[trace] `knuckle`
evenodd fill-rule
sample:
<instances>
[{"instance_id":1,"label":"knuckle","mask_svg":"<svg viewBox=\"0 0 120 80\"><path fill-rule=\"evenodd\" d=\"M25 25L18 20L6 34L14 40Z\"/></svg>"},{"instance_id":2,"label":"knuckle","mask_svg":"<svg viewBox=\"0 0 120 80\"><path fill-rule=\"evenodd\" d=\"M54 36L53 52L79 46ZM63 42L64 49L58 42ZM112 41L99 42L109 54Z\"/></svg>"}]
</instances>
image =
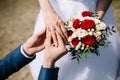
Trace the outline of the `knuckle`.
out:
<instances>
[{"instance_id":1,"label":"knuckle","mask_svg":"<svg viewBox=\"0 0 120 80\"><path fill-rule=\"evenodd\" d=\"M63 24L63 21L61 20L58 22L61 24Z\"/></svg>"},{"instance_id":2,"label":"knuckle","mask_svg":"<svg viewBox=\"0 0 120 80\"><path fill-rule=\"evenodd\" d=\"M67 34L67 30L64 30L63 33Z\"/></svg>"},{"instance_id":3,"label":"knuckle","mask_svg":"<svg viewBox=\"0 0 120 80\"><path fill-rule=\"evenodd\" d=\"M66 54L68 50L65 48L64 49L64 54Z\"/></svg>"}]
</instances>

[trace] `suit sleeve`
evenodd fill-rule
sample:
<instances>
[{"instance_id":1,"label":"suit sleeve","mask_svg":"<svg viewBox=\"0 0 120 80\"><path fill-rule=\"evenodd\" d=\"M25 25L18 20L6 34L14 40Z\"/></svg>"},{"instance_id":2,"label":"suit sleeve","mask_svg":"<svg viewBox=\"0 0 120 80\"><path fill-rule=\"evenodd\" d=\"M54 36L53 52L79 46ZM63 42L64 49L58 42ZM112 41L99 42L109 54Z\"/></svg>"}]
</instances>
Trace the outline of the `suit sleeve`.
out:
<instances>
[{"instance_id":1,"label":"suit sleeve","mask_svg":"<svg viewBox=\"0 0 120 80\"><path fill-rule=\"evenodd\" d=\"M18 71L19 70L34 59L35 57L35 56L32 58L27 58L24 56L23 55L20 50L20 47L22 46L20 46L6 56L4 59L0 60L0 80L3 80L7 78L12 74Z\"/></svg>"},{"instance_id":2,"label":"suit sleeve","mask_svg":"<svg viewBox=\"0 0 120 80\"><path fill-rule=\"evenodd\" d=\"M38 80L57 80L58 76L59 67L58 69L58 67L56 68L43 68L43 67L42 65L40 72Z\"/></svg>"}]
</instances>

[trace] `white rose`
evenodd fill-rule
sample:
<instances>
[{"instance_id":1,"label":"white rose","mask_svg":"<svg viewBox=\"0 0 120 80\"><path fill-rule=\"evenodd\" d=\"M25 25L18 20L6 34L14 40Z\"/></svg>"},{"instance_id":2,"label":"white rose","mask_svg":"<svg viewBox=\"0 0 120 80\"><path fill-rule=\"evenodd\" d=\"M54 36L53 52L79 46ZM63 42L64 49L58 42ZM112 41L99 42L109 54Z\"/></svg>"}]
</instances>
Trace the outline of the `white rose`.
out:
<instances>
[{"instance_id":1,"label":"white rose","mask_svg":"<svg viewBox=\"0 0 120 80\"><path fill-rule=\"evenodd\" d=\"M92 18L88 16L85 17L83 17L79 20L82 21L83 21L87 19L88 20L90 20Z\"/></svg>"},{"instance_id":2,"label":"white rose","mask_svg":"<svg viewBox=\"0 0 120 80\"><path fill-rule=\"evenodd\" d=\"M74 24L70 21L68 24L68 27L72 27L73 25Z\"/></svg>"},{"instance_id":3,"label":"white rose","mask_svg":"<svg viewBox=\"0 0 120 80\"><path fill-rule=\"evenodd\" d=\"M76 30L76 29L72 27L71 29L74 33Z\"/></svg>"},{"instance_id":4,"label":"white rose","mask_svg":"<svg viewBox=\"0 0 120 80\"><path fill-rule=\"evenodd\" d=\"M76 38L77 37L77 33L75 32L74 31L71 37L74 38Z\"/></svg>"},{"instance_id":5,"label":"white rose","mask_svg":"<svg viewBox=\"0 0 120 80\"><path fill-rule=\"evenodd\" d=\"M106 25L104 22L102 22L99 24L102 30L105 30L107 26Z\"/></svg>"},{"instance_id":6,"label":"white rose","mask_svg":"<svg viewBox=\"0 0 120 80\"><path fill-rule=\"evenodd\" d=\"M101 35L102 33L99 31L93 34L95 35L93 36L97 37Z\"/></svg>"},{"instance_id":7,"label":"white rose","mask_svg":"<svg viewBox=\"0 0 120 80\"><path fill-rule=\"evenodd\" d=\"M85 19L83 16L80 20L80 21L84 21Z\"/></svg>"},{"instance_id":8,"label":"white rose","mask_svg":"<svg viewBox=\"0 0 120 80\"><path fill-rule=\"evenodd\" d=\"M95 27L97 31L101 30L105 30L106 28L106 27L105 23L101 22L100 24L96 25L96 27Z\"/></svg>"},{"instance_id":9,"label":"white rose","mask_svg":"<svg viewBox=\"0 0 120 80\"><path fill-rule=\"evenodd\" d=\"M98 19L94 18L93 19L95 23L96 24L98 24L102 22Z\"/></svg>"},{"instance_id":10,"label":"white rose","mask_svg":"<svg viewBox=\"0 0 120 80\"><path fill-rule=\"evenodd\" d=\"M79 28L81 29L77 29L76 31L79 38L80 36L80 38L89 34L88 33L86 30Z\"/></svg>"}]
</instances>

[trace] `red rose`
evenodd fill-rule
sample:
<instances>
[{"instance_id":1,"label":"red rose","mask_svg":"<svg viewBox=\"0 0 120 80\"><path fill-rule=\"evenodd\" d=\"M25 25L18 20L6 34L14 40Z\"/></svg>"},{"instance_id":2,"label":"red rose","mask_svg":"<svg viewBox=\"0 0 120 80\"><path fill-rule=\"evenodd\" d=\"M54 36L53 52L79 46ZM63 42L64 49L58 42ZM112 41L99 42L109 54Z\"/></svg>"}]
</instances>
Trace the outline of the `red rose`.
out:
<instances>
[{"instance_id":1,"label":"red rose","mask_svg":"<svg viewBox=\"0 0 120 80\"><path fill-rule=\"evenodd\" d=\"M80 20L79 19L75 19L73 23L73 27L76 29L80 27Z\"/></svg>"},{"instance_id":2,"label":"red rose","mask_svg":"<svg viewBox=\"0 0 120 80\"><path fill-rule=\"evenodd\" d=\"M92 12L88 11L84 11L83 13L82 11L82 16L84 17L88 16L92 16Z\"/></svg>"},{"instance_id":3,"label":"red rose","mask_svg":"<svg viewBox=\"0 0 120 80\"><path fill-rule=\"evenodd\" d=\"M78 36L76 39L75 37L72 41L72 44L75 48L79 42Z\"/></svg>"},{"instance_id":4,"label":"red rose","mask_svg":"<svg viewBox=\"0 0 120 80\"><path fill-rule=\"evenodd\" d=\"M70 36L74 33L72 32L74 31L70 30L68 31L67 31L69 36Z\"/></svg>"},{"instance_id":5,"label":"red rose","mask_svg":"<svg viewBox=\"0 0 120 80\"><path fill-rule=\"evenodd\" d=\"M95 43L95 38L93 36L87 35L88 36L84 36L82 39L82 43L89 46L93 46Z\"/></svg>"},{"instance_id":6,"label":"red rose","mask_svg":"<svg viewBox=\"0 0 120 80\"><path fill-rule=\"evenodd\" d=\"M87 31L87 29L91 29L95 27L95 22L92 20L87 20L87 19L83 21L80 25L80 26L82 29L86 29Z\"/></svg>"}]
</instances>

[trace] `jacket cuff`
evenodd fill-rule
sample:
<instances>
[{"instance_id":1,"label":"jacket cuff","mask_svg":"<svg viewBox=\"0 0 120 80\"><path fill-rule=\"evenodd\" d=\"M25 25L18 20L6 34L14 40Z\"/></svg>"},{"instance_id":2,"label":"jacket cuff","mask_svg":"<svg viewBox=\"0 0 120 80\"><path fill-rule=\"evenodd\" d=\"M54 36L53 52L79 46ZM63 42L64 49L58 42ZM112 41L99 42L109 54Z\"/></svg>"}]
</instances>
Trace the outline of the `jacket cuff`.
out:
<instances>
[{"instance_id":1,"label":"jacket cuff","mask_svg":"<svg viewBox=\"0 0 120 80\"><path fill-rule=\"evenodd\" d=\"M58 67L54 68L44 68L42 65L40 72L38 80L57 80L58 76L58 74L59 68Z\"/></svg>"},{"instance_id":2,"label":"jacket cuff","mask_svg":"<svg viewBox=\"0 0 120 80\"><path fill-rule=\"evenodd\" d=\"M24 52L23 47L22 45L20 48L20 50L23 56L27 57L25 58L30 58L31 59L35 57L35 55L31 56L29 56Z\"/></svg>"}]
</instances>

